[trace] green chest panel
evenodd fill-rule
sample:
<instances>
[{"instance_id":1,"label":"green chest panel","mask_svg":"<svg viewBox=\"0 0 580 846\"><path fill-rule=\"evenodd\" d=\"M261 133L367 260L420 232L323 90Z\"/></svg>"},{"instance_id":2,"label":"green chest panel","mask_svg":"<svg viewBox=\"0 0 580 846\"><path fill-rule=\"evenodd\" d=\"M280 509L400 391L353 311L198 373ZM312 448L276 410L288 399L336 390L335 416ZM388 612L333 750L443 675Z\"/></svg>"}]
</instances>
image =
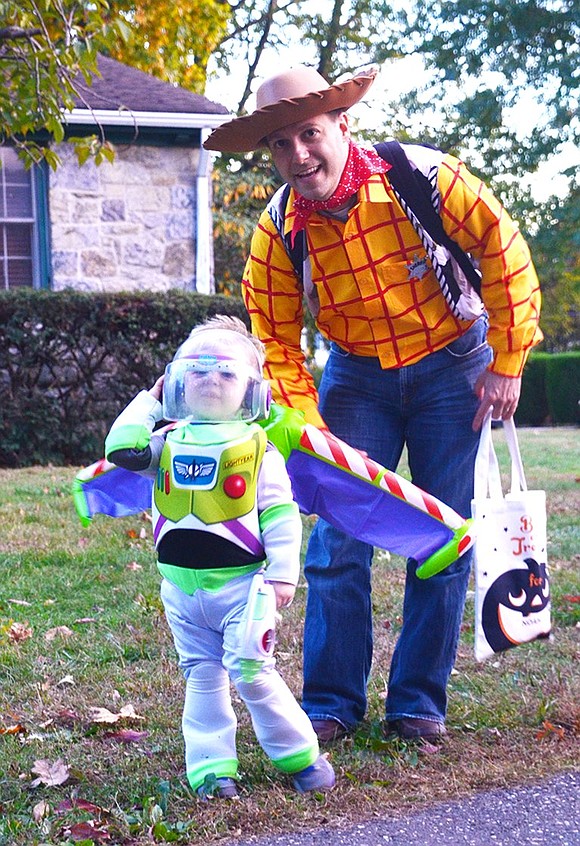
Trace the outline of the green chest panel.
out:
<instances>
[{"instance_id":1,"label":"green chest panel","mask_svg":"<svg viewBox=\"0 0 580 846\"><path fill-rule=\"evenodd\" d=\"M175 523L192 514L206 525L218 523L242 517L255 507L258 471L266 448L267 436L258 425L239 424L233 432L234 437L220 443L208 443L209 434L219 437L219 427L202 427L188 426L169 433L161 457L154 490L154 506L162 516ZM227 434L233 434L230 426Z\"/></svg>"}]
</instances>

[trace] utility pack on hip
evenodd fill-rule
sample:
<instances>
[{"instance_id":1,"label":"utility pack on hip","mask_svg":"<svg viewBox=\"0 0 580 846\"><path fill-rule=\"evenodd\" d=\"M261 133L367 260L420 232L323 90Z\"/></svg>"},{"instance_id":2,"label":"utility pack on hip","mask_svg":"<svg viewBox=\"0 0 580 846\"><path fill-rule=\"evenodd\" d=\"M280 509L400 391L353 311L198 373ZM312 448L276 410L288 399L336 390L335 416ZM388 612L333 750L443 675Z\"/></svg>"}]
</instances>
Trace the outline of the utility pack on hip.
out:
<instances>
[{"instance_id":1,"label":"utility pack on hip","mask_svg":"<svg viewBox=\"0 0 580 846\"><path fill-rule=\"evenodd\" d=\"M452 313L458 318L473 320L480 316L485 308L481 298L481 275L472 258L445 232L439 212L440 200L437 188L437 173L444 155L441 151L418 145L402 145L395 141L378 143L375 148L381 157L391 165L388 178L396 197L422 242L444 296ZM309 309L316 318L319 308L316 287L312 281L305 229L299 232L291 244L290 232L285 233L285 215L290 193L290 185L283 185L271 198L267 210L282 240L304 292Z\"/></svg>"}]
</instances>

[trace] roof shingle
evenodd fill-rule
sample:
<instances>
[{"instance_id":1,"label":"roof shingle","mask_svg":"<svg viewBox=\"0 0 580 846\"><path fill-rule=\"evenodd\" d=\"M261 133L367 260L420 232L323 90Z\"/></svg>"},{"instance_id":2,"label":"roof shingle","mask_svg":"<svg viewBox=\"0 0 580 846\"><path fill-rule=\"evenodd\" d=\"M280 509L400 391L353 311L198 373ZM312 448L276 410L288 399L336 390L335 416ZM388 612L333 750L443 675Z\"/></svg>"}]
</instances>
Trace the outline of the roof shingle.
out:
<instances>
[{"instance_id":1,"label":"roof shingle","mask_svg":"<svg viewBox=\"0 0 580 846\"><path fill-rule=\"evenodd\" d=\"M150 112L206 114L228 114L227 108L200 95L159 79L149 74L105 56L99 54L97 63L101 77L94 75L92 85L88 85L82 76L74 81L80 97L75 98L75 108L116 111L121 108L136 112Z\"/></svg>"}]
</instances>

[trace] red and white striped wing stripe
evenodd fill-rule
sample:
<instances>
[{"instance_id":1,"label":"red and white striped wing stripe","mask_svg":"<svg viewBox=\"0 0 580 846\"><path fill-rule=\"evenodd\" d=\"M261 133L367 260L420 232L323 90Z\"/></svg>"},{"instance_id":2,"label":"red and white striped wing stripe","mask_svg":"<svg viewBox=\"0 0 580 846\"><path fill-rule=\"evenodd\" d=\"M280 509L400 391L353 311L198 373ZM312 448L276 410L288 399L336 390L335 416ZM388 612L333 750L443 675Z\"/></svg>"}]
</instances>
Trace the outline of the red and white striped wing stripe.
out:
<instances>
[{"instance_id":1,"label":"red and white striped wing stripe","mask_svg":"<svg viewBox=\"0 0 580 846\"><path fill-rule=\"evenodd\" d=\"M340 466L367 481L372 482L384 471L384 476L380 479L379 486L384 490L432 516L453 530L463 525L464 519L448 506L402 477L388 470L376 462L364 456L358 451L327 431L321 430L310 424L306 424L300 442L301 447L310 451L324 459Z\"/></svg>"},{"instance_id":2,"label":"red and white striped wing stripe","mask_svg":"<svg viewBox=\"0 0 580 846\"><path fill-rule=\"evenodd\" d=\"M418 487L406 479L388 470L380 481L381 487L410 504L429 514L452 529L458 529L465 521L460 515L447 505Z\"/></svg>"},{"instance_id":3,"label":"red and white striped wing stripe","mask_svg":"<svg viewBox=\"0 0 580 846\"><path fill-rule=\"evenodd\" d=\"M342 467L371 482L376 478L383 468L371 459L365 457L358 451L327 431L321 430L310 424L306 424L300 441L300 445L324 459L333 462Z\"/></svg>"},{"instance_id":4,"label":"red and white striped wing stripe","mask_svg":"<svg viewBox=\"0 0 580 846\"><path fill-rule=\"evenodd\" d=\"M77 474L77 478L82 481L89 481L115 468L115 465L103 458L83 469Z\"/></svg>"}]
</instances>

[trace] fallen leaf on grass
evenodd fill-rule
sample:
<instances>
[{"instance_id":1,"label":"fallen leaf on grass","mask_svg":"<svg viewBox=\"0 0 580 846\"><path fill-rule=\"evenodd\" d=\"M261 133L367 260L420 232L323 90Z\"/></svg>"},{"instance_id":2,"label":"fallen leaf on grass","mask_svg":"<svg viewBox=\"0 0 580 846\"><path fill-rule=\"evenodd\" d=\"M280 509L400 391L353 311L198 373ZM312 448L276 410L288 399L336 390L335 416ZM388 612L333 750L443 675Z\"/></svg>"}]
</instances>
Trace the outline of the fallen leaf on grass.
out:
<instances>
[{"instance_id":1,"label":"fallen leaf on grass","mask_svg":"<svg viewBox=\"0 0 580 846\"><path fill-rule=\"evenodd\" d=\"M421 744L418 749L419 754L424 755L437 755L440 751L440 747L427 741L423 739Z\"/></svg>"},{"instance_id":2,"label":"fallen leaf on grass","mask_svg":"<svg viewBox=\"0 0 580 846\"><path fill-rule=\"evenodd\" d=\"M7 727L0 727L0 735L2 734L15 735L22 734L26 733L26 728L20 723Z\"/></svg>"},{"instance_id":3,"label":"fallen leaf on grass","mask_svg":"<svg viewBox=\"0 0 580 846\"><path fill-rule=\"evenodd\" d=\"M56 813L61 815L80 810L92 815L93 819L79 822L72 825L67 825L63 830L63 835L76 842L87 841L94 844L111 839L111 831L115 831L117 827L109 810L81 798L66 799L57 806Z\"/></svg>"},{"instance_id":4,"label":"fallen leaf on grass","mask_svg":"<svg viewBox=\"0 0 580 846\"><path fill-rule=\"evenodd\" d=\"M137 714L132 704L128 704L123 706L118 713L112 713L109 709L96 707L91 709L91 718L92 722L115 723L123 719L129 719L144 720L145 718Z\"/></svg>"},{"instance_id":5,"label":"fallen leaf on grass","mask_svg":"<svg viewBox=\"0 0 580 846\"><path fill-rule=\"evenodd\" d=\"M43 800L36 804L33 808L32 813L33 820L38 824L50 814L50 807L49 803Z\"/></svg>"},{"instance_id":6,"label":"fallen leaf on grass","mask_svg":"<svg viewBox=\"0 0 580 846\"><path fill-rule=\"evenodd\" d=\"M536 735L536 740L543 740L550 736L556 736L558 740L563 740L565 735L565 729L560 726L556 726L550 722L545 720L542 725L544 726Z\"/></svg>"},{"instance_id":7,"label":"fallen leaf on grass","mask_svg":"<svg viewBox=\"0 0 580 846\"><path fill-rule=\"evenodd\" d=\"M75 842L85 841L100 842L110 840L111 835L108 831L102 828L96 827L92 821L76 823L65 831L65 836L67 836Z\"/></svg>"},{"instance_id":8,"label":"fallen leaf on grass","mask_svg":"<svg viewBox=\"0 0 580 846\"><path fill-rule=\"evenodd\" d=\"M7 632L8 639L15 643L24 641L31 638L33 634L33 630L31 626L23 623L13 622L8 629Z\"/></svg>"},{"instance_id":9,"label":"fallen leaf on grass","mask_svg":"<svg viewBox=\"0 0 580 846\"><path fill-rule=\"evenodd\" d=\"M9 603L21 606L31 606L31 603L27 601L13 598L9 598L7 601Z\"/></svg>"},{"instance_id":10,"label":"fallen leaf on grass","mask_svg":"<svg viewBox=\"0 0 580 846\"><path fill-rule=\"evenodd\" d=\"M95 707L91 709L91 721L95 723L115 723L120 719L120 715L112 712L108 709L100 707Z\"/></svg>"},{"instance_id":11,"label":"fallen leaf on grass","mask_svg":"<svg viewBox=\"0 0 580 846\"><path fill-rule=\"evenodd\" d=\"M562 599L567 602L573 603L577 603L580 602L580 595L563 595Z\"/></svg>"},{"instance_id":12,"label":"fallen leaf on grass","mask_svg":"<svg viewBox=\"0 0 580 846\"><path fill-rule=\"evenodd\" d=\"M105 738L113 740L122 743L135 743L142 740L148 736L148 731L140 731L132 729L121 729L115 732L111 732L104 734Z\"/></svg>"},{"instance_id":13,"label":"fallen leaf on grass","mask_svg":"<svg viewBox=\"0 0 580 846\"><path fill-rule=\"evenodd\" d=\"M142 570L142 565L139 564L135 561L132 562L128 564L127 563L126 569L131 571L135 571Z\"/></svg>"},{"instance_id":14,"label":"fallen leaf on grass","mask_svg":"<svg viewBox=\"0 0 580 846\"><path fill-rule=\"evenodd\" d=\"M84 810L97 816L109 813L101 807L81 798L63 800L57 807L57 813L64 813L76 809Z\"/></svg>"},{"instance_id":15,"label":"fallen leaf on grass","mask_svg":"<svg viewBox=\"0 0 580 846\"><path fill-rule=\"evenodd\" d=\"M75 633L68 627L64 625L62 626L54 627L46 632L44 636L46 641L52 641L57 637L68 638L72 637Z\"/></svg>"},{"instance_id":16,"label":"fallen leaf on grass","mask_svg":"<svg viewBox=\"0 0 580 846\"><path fill-rule=\"evenodd\" d=\"M95 618L87 617L83 617L85 618L79 618L74 621L75 624L89 624L97 622Z\"/></svg>"},{"instance_id":17,"label":"fallen leaf on grass","mask_svg":"<svg viewBox=\"0 0 580 846\"><path fill-rule=\"evenodd\" d=\"M51 764L48 760L36 760L31 772L39 776L31 782L31 787L36 787L41 784L49 786L56 786L64 784L68 781L70 775L69 768L61 758Z\"/></svg>"},{"instance_id":18,"label":"fallen leaf on grass","mask_svg":"<svg viewBox=\"0 0 580 846\"><path fill-rule=\"evenodd\" d=\"M65 708L60 710L57 714L54 719L57 724L62 725L68 727L72 726L75 722L79 722L81 718L78 713L70 709Z\"/></svg>"},{"instance_id":19,"label":"fallen leaf on grass","mask_svg":"<svg viewBox=\"0 0 580 846\"><path fill-rule=\"evenodd\" d=\"M136 713L133 705L129 703L121 708L119 713L121 717L142 720L146 719L144 717Z\"/></svg>"}]
</instances>

